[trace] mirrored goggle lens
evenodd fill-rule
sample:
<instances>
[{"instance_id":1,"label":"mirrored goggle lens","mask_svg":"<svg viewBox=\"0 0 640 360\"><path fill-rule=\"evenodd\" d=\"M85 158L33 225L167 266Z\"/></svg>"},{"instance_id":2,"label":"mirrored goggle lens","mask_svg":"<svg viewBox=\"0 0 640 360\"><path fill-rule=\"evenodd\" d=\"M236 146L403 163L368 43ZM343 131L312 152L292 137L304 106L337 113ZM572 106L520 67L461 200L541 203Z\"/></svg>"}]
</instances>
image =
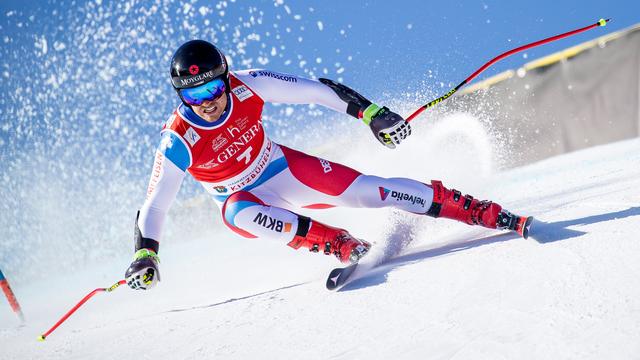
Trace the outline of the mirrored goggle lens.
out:
<instances>
[{"instance_id":1,"label":"mirrored goggle lens","mask_svg":"<svg viewBox=\"0 0 640 360\"><path fill-rule=\"evenodd\" d=\"M205 101L211 101L215 99L224 94L226 88L224 82L220 79L215 79L207 83L197 87L185 89L181 89L180 93L185 102L190 105L194 105L199 106Z\"/></svg>"}]
</instances>

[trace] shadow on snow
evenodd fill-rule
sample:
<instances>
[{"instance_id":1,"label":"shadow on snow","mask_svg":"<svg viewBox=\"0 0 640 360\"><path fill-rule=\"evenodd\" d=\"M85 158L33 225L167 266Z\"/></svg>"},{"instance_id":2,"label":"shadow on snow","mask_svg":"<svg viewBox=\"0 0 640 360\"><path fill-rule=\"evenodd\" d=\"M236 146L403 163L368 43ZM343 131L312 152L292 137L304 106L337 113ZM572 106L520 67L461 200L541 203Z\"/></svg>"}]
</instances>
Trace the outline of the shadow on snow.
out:
<instances>
[{"instance_id":1,"label":"shadow on snow","mask_svg":"<svg viewBox=\"0 0 640 360\"><path fill-rule=\"evenodd\" d=\"M343 287L340 291L350 291L378 285L386 282L388 274L394 269L431 258L479 247L485 245L517 239L522 239L518 235L511 233L503 233L473 240L454 243L431 249L416 252L390 258L375 267L366 274ZM570 229L571 226L581 226L635 216L640 216L640 207L632 207L625 210L556 222L547 222L535 220L531 228L530 237L539 243L544 244L579 237L588 232ZM406 243L406 236L398 236L392 235L390 243L400 240ZM398 249L398 245L391 244L387 246L393 250Z\"/></svg>"},{"instance_id":2,"label":"shadow on snow","mask_svg":"<svg viewBox=\"0 0 640 360\"><path fill-rule=\"evenodd\" d=\"M570 226L585 225L625 218L640 215L640 207L630 207L629 209L614 212L589 216L575 219L549 223L536 220L532 227L531 237L540 243L549 243L581 236L587 232L569 229Z\"/></svg>"}]
</instances>

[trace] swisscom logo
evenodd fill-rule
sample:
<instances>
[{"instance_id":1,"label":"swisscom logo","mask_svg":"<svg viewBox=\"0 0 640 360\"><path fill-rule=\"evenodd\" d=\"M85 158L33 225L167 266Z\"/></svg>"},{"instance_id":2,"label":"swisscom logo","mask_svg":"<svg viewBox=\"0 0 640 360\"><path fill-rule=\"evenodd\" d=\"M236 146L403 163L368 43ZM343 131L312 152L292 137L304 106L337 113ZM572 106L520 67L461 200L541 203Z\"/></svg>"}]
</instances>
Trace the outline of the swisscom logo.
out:
<instances>
[{"instance_id":1,"label":"swisscom logo","mask_svg":"<svg viewBox=\"0 0 640 360\"><path fill-rule=\"evenodd\" d=\"M264 70L256 71L251 70L249 73L252 77L257 78L255 77L261 76L270 77L279 80L287 82L297 83L297 77L289 75L281 74L268 71L262 71Z\"/></svg>"}]
</instances>

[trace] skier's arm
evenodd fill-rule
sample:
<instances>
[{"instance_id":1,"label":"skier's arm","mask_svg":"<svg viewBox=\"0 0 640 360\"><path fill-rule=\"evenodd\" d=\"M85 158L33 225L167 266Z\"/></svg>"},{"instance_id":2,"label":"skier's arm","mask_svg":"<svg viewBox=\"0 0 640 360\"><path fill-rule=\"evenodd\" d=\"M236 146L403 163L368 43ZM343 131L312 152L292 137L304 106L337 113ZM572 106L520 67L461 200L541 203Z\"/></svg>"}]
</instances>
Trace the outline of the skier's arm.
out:
<instances>
[{"instance_id":1,"label":"skier's arm","mask_svg":"<svg viewBox=\"0 0 640 360\"><path fill-rule=\"evenodd\" d=\"M234 72L237 77L254 91L266 102L296 104L319 104L339 112L346 113L348 104L344 101L330 88L317 81L311 79L265 70L254 69L256 70L246 70Z\"/></svg>"},{"instance_id":2,"label":"skier's arm","mask_svg":"<svg viewBox=\"0 0 640 360\"><path fill-rule=\"evenodd\" d=\"M392 112L387 108L376 105L352 89L344 85L328 79L322 78L317 81L301 77L264 70L246 70L233 73L245 83L266 102L298 104L319 104L340 112L346 113L356 118L361 119L369 126L378 140L387 147L393 148L411 133L408 123L399 115Z\"/></svg>"},{"instance_id":3,"label":"skier's arm","mask_svg":"<svg viewBox=\"0 0 640 360\"><path fill-rule=\"evenodd\" d=\"M191 161L190 155L186 147L176 135L169 131L165 131L160 145L156 151L152 172L148 187L146 199L136 218L134 240L136 253L133 262L126 272L125 276L130 287L137 289L147 289L155 285L160 280L158 269L158 256L159 244L166 215L177 194L185 176L185 172Z\"/></svg>"}]
</instances>

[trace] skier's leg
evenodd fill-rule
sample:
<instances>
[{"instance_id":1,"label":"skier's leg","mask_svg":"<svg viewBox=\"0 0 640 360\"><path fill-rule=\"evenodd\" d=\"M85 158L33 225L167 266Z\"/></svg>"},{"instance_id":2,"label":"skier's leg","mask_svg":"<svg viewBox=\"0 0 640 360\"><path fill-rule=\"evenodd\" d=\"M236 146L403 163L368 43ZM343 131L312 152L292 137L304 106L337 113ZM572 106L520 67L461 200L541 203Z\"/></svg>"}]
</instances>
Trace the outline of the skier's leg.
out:
<instances>
[{"instance_id":1,"label":"skier's leg","mask_svg":"<svg viewBox=\"0 0 640 360\"><path fill-rule=\"evenodd\" d=\"M515 230L522 235L523 226L527 218L514 215L503 209L499 204L489 201L479 201L468 195L462 196L459 191L446 189L440 181L434 180L431 185L407 178L385 178L362 174L343 165L314 157L285 147L281 147L288 164L288 173L293 180L280 180L288 183L279 194L288 201L309 208L323 208L335 206L360 207L374 208L379 207L392 207L419 214L425 214L435 217L442 217L460 221L472 225L480 225L484 227Z\"/></svg>"},{"instance_id":2,"label":"skier's leg","mask_svg":"<svg viewBox=\"0 0 640 360\"><path fill-rule=\"evenodd\" d=\"M339 206L375 208L382 207L393 207L403 210L420 214L427 213L433 193L431 187L415 180L404 178L385 178L363 174L346 166L308 155L298 151L281 146L282 151L287 163L287 168L274 183L268 185L271 191L277 191L279 195L289 203L304 208L319 209Z\"/></svg>"},{"instance_id":3,"label":"skier's leg","mask_svg":"<svg viewBox=\"0 0 640 360\"><path fill-rule=\"evenodd\" d=\"M315 252L321 251L327 254L334 254L343 263L355 262L366 253L370 246L368 243L351 237L345 230L331 227L303 216L294 213L283 208L268 205L257 196L247 191L240 191L228 196L222 207L222 215L225 225L238 234L247 238L265 238L283 241L296 250L303 247Z\"/></svg>"},{"instance_id":4,"label":"skier's leg","mask_svg":"<svg viewBox=\"0 0 640 360\"><path fill-rule=\"evenodd\" d=\"M361 175L347 188L341 197L344 202L363 207L374 207L391 206L405 211L456 220L472 225L478 225L489 228L515 230L522 236L527 218L515 215L504 209L497 203L485 200L478 200L469 195L463 195L455 189L450 190L444 187L441 181L433 180L430 186L411 179L403 178L384 178L368 175Z\"/></svg>"}]
</instances>

